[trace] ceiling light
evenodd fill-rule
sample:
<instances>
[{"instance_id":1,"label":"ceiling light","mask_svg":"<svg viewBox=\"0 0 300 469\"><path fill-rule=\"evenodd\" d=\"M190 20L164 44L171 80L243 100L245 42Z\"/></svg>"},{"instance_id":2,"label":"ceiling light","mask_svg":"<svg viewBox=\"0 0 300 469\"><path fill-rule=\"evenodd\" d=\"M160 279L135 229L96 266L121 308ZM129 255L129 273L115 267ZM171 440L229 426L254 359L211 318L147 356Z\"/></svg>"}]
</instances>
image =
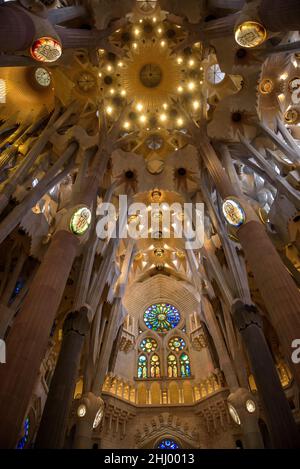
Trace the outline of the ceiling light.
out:
<instances>
[{"instance_id":1,"label":"ceiling light","mask_svg":"<svg viewBox=\"0 0 300 469\"><path fill-rule=\"evenodd\" d=\"M107 106L106 109L107 114L111 115L113 111L113 110L112 106Z\"/></svg>"},{"instance_id":2,"label":"ceiling light","mask_svg":"<svg viewBox=\"0 0 300 469\"><path fill-rule=\"evenodd\" d=\"M163 40L164 41L160 41L162 42L160 43L163 48L166 44L167 43Z\"/></svg>"},{"instance_id":3,"label":"ceiling light","mask_svg":"<svg viewBox=\"0 0 300 469\"><path fill-rule=\"evenodd\" d=\"M113 89L114 88L110 89L110 94L113 95L115 94L115 90Z\"/></svg>"},{"instance_id":4,"label":"ceiling light","mask_svg":"<svg viewBox=\"0 0 300 469\"><path fill-rule=\"evenodd\" d=\"M181 86L180 85L177 89L178 93L182 93L183 91L183 87Z\"/></svg>"},{"instance_id":5,"label":"ceiling light","mask_svg":"<svg viewBox=\"0 0 300 469\"><path fill-rule=\"evenodd\" d=\"M130 123L127 121L126 121L123 126L124 126L125 129L129 129L130 127Z\"/></svg>"},{"instance_id":6,"label":"ceiling light","mask_svg":"<svg viewBox=\"0 0 300 469\"><path fill-rule=\"evenodd\" d=\"M133 48L136 49L137 49L138 46L137 43L134 42L132 45Z\"/></svg>"},{"instance_id":7,"label":"ceiling light","mask_svg":"<svg viewBox=\"0 0 300 469\"><path fill-rule=\"evenodd\" d=\"M177 59L177 63L180 64L184 63L183 62L183 58L182 57L178 57Z\"/></svg>"},{"instance_id":8,"label":"ceiling light","mask_svg":"<svg viewBox=\"0 0 300 469\"><path fill-rule=\"evenodd\" d=\"M195 63L194 59L190 59L189 62L189 66L192 67L196 64Z\"/></svg>"},{"instance_id":9,"label":"ceiling light","mask_svg":"<svg viewBox=\"0 0 300 469\"><path fill-rule=\"evenodd\" d=\"M177 124L178 126L182 126L184 122L182 118L178 118L177 120Z\"/></svg>"},{"instance_id":10,"label":"ceiling light","mask_svg":"<svg viewBox=\"0 0 300 469\"><path fill-rule=\"evenodd\" d=\"M193 82L189 82L188 84L188 88L191 92L192 91L195 89L195 83Z\"/></svg>"},{"instance_id":11,"label":"ceiling light","mask_svg":"<svg viewBox=\"0 0 300 469\"><path fill-rule=\"evenodd\" d=\"M167 115L165 114L161 114L160 117L161 122L165 122L167 119Z\"/></svg>"},{"instance_id":12,"label":"ceiling light","mask_svg":"<svg viewBox=\"0 0 300 469\"><path fill-rule=\"evenodd\" d=\"M145 115L141 115L140 117L140 121L141 123L145 123L147 119Z\"/></svg>"},{"instance_id":13,"label":"ceiling light","mask_svg":"<svg viewBox=\"0 0 300 469\"><path fill-rule=\"evenodd\" d=\"M119 62L118 63L118 67L122 67L123 66L123 62L121 61Z\"/></svg>"},{"instance_id":14,"label":"ceiling light","mask_svg":"<svg viewBox=\"0 0 300 469\"><path fill-rule=\"evenodd\" d=\"M107 71L110 72L111 72L113 68L112 67L111 65L107 65Z\"/></svg>"},{"instance_id":15,"label":"ceiling light","mask_svg":"<svg viewBox=\"0 0 300 469\"><path fill-rule=\"evenodd\" d=\"M200 105L199 101L194 101L193 103L193 107L195 110L199 109Z\"/></svg>"},{"instance_id":16,"label":"ceiling light","mask_svg":"<svg viewBox=\"0 0 300 469\"><path fill-rule=\"evenodd\" d=\"M137 111L141 112L143 109L143 105L140 103L138 103L136 107Z\"/></svg>"},{"instance_id":17,"label":"ceiling light","mask_svg":"<svg viewBox=\"0 0 300 469\"><path fill-rule=\"evenodd\" d=\"M163 107L165 110L168 108L168 104L166 103L165 104L164 102Z\"/></svg>"},{"instance_id":18,"label":"ceiling light","mask_svg":"<svg viewBox=\"0 0 300 469\"><path fill-rule=\"evenodd\" d=\"M134 30L134 34L137 36L140 34L140 30L137 28Z\"/></svg>"},{"instance_id":19,"label":"ceiling light","mask_svg":"<svg viewBox=\"0 0 300 469\"><path fill-rule=\"evenodd\" d=\"M126 90L122 89L124 90L121 90L121 96L126 96Z\"/></svg>"}]
</instances>

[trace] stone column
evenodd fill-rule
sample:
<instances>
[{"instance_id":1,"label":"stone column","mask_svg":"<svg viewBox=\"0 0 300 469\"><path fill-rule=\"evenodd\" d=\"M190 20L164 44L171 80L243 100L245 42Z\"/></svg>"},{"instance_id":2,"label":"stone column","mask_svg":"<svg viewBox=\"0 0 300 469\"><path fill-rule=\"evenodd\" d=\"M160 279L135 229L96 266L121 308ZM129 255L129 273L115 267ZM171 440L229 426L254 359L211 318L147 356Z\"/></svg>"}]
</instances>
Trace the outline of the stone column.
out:
<instances>
[{"instance_id":1,"label":"stone column","mask_svg":"<svg viewBox=\"0 0 300 469\"><path fill-rule=\"evenodd\" d=\"M31 17L27 14L25 10L15 5L8 4L0 5L0 52L9 52L22 51L30 47L34 39L35 31L34 23Z\"/></svg>"},{"instance_id":2,"label":"stone column","mask_svg":"<svg viewBox=\"0 0 300 469\"><path fill-rule=\"evenodd\" d=\"M286 357L290 364L298 384L300 386L300 365L296 365L291 362L293 340L300 338L300 292L268 236L264 226L258 219L252 209L241 197L241 204L246 210L246 222L235 232L244 251L247 262L254 276L257 285L270 316L271 321L281 341ZM211 144L204 137L200 147L199 151L212 178L222 198L233 196L239 197L222 166Z\"/></svg>"},{"instance_id":3,"label":"stone column","mask_svg":"<svg viewBox=\"0 0 300 469\"><path fill-rule=\"evenodd\" d=\"M258 10L260 18L263 24L268 30L273 31L298 31L300 28L300 2L297 0L262 0Z\"/></svg>"},{"instance_id":4,"label":"stone column","mask_svg":"<svg viewBox=\"0 0 300 469\"><path fill-rule=\"evenodd\" d=\"M294 364L291 360L291 356L293 351L292 346L293 341L300 338L300 294L298 289L290 274L283 263L274 246L266 234L265 228L260 222L250 221L238 229L237 235L244 251L248 264L254 275L255 280L270 316L271 322L277 333L285 352L285 356L291 367L296 380L300 385L300 365Z\"/></svg>"},{"instance_id":5,"label":"stone column","mask_svg":"<svg viewBox=\"0 0 300 469\"><path fill-rule=\"evenodd\" d=\"M232 305L232 310L237 328L241 334L247 350L249 359L268 425L274 448L300 448L300 436L288 402L286 398L279 379L278 374L265 338L262 328L262 321L254 305L245 305L242 301L238 300Z\"/></svg>"},{"instance_id":6,"label":"stone column","mask_svg":"<svg viewBox=\"0 0 300 469\"><path fill-rule=\"evenodd\" d=\"M63 339L58 360L52 380L37 437L35 447L40 448L61 449L64 444L69 414L72 402L77 379L83 345L84 345L85 336L89 329L88 311L87 308L83 308L79 311L70 313L65 320L63 330Z\"/></svg>"},{"instance_id":7,"label":"stone column","mask_svg":"<svg viewBox=\"0 0 300 469\"><path fill-rule=\"evenodd\" d=\"M70 232L65 230L60 230L55 234L41 265L33 280L29 291L15 321L7 340L7 363L0 366L0 419L1 423L0 430L0 448L14 448L17 442L18 435L22 424L43 357L46 350L50 333L65 287L79 244L78 238Z\"/></svg>"}]
</instances>

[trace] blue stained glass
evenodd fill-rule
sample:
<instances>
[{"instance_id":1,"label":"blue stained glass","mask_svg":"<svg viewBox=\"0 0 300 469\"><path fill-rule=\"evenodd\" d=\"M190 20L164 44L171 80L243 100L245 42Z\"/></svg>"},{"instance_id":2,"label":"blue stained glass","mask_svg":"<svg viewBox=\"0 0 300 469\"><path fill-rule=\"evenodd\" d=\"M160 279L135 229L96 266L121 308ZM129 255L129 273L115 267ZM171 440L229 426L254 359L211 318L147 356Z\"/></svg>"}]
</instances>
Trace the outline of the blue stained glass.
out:
<instances>
[{"instance_id":1,"label":"blue stained glass","mask_svg":"<svg viewBox=\"0 0 300 469\"><path fill-rule=\"evenodd\" d=\"M24 433L23 437L19 440L17 447L17 449L24 449L24 448L28 442L29 438L30 421L27 417L24 423Z\"/></svg>"},{"instance_id":2,"label":"blue stained glass","mask_svg":"<svg viewBox=\"0 0 300 469\"><path fill-rule=\"evenodd\" d=\"M170 439L163 439L158 445L157 447L158 449L171 450L179 449L179 446L174 440Z\"/></svg>"},{"instance_id":3,"label":"blue stained glass","mask_svg":"<svg viewBox=\"0 0 300 469\"><path fill-rule=\"evenodd\" d=\"M148 328L160 333L165 333L173 328L177 327L180 321L180 314L178 310L173 306L169 304L162 303L152 305L145 311L144 316L144 322Z\"/></svg>"}]
</instances>

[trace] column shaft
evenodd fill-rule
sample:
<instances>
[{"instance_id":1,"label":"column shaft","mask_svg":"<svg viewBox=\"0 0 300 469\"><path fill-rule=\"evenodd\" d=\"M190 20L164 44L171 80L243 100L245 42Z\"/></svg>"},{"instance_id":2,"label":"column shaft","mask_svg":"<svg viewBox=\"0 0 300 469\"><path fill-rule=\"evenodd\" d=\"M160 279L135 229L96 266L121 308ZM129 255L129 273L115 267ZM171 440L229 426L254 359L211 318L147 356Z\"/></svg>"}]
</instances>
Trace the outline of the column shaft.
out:
<instances>
[{"instance_id":1,"label":"column shaft","mask_svg":"<svg viewBox=\"0 0 300 469\"><path fill-rule=\"evenodd\" d=\"M285 352L285 357L289 362L296 380L300 384L300 365L292 364L291 357L293 351L292 346L293 339L300 339L300 296L299 291L296 285L288 271L282 262L280 257L275 248L267 236L264 226L259 222L251 221L241 227L238 231L238 236L244 251L248 264L254 275L254 277L270 316L273 325L277 333Z\"/></svg>"},{"instance_id":2,"label":"column shaft","mask_svg":"<svg viewBox=\"0 0 300 469\"><path fill-rule=\"evenodd\" d=\"M288 402L283 391L274 362L261 327L260 318L258 314L253 312L253 307L246 306L249 310L239 307L235 308L234 316L238 327L245 344L250 362L269 428L273 444L275 448L300 448L300 436Z\"/></svg>"},{"instance_id":3,"label":"column shaft","mask_svg":"<svg viewBox=\"0 0 300 469\"><path fill-rule=\"evenodd\" d=\"M61 348L58 360L52 380L38 433L35 448L61 449L64 444L69 414L74 394L82 350L84 344L85 334L88 331L89 325L86 313L82 311L75 313L71 313L67 318L64 325L64 334Z\"/></svg>"},{"instance_id":4,"label":"column shaft","mask_svg":"<svg viewBox=\"0 0 300 469\"><path fill-rule=\"evenodd\" d=\"M268 29L272 31L281 31L283 30L298 31L300 27L300 2L297 0L262 0L259 8L259 12L260 18L264 26Z\"/></svg>"},{"instance_id":5,"label":"column shaft","mask_svg":"<svg viewBox=\"0 0 300 469\"><path fill-rule=\"evenodd\" d=\"M20 429L31 397L32 391L38 376L39 369L47 347L49 337L73 262L75 258L79 241L74 235L67 231L59 231L55 235L49 247L44 259L33 280L28 294L26 297L7 340L7 363L0 366L0 418L1 422L0 431L0 448L13 448L16 444Z\"/></svg>"}]
</instances>

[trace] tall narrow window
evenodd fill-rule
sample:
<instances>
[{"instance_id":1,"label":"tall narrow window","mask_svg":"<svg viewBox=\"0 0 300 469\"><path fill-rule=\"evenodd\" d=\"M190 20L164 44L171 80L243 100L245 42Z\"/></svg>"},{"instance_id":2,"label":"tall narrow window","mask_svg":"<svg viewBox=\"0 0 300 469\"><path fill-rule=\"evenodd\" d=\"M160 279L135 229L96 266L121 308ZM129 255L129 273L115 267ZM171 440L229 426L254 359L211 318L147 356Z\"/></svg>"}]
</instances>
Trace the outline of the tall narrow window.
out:
<instances>
[{"instance_id":1,"label":"tall narrow window","mask_svg":"<svg viewBox=\"0 0 300 469\"><path fill-rule=\"evenodd\" d=\"M173 378L177 378L178 376L178 370L177 359L175 355L171 354L168 357L168 377Z\"/></svg>"},{"instance_id":2,"label":"tall narrow window","mask_svg":"<svg viewBox=\"0 0 300 469\"><path fill-rule=\"evenodd\" d=\"M5 104L6 102L6 84L5 80L1 79L0 80L0 102L1 104Z\"/></svg>"},{"instance_id":3,"label":"tall narrow window","mask_svg":"<svg viewBox=\"0 0 300 469\"><path fill-rule=\"evenodd\" d=\"M147 372L147 359L145 355L140 355L138 359L138 378L147 378L148 373Z\"/></svg>"},{"instance_id":4,"label":"tall narrow window","mask_svg":"<svg viewBox=\"0 0 300 469\"><path fill-rule=\"evenodd\" d=\"M159 356L155 354L151 357L150 368L150 374L152 378L160 378L160 363Z\"/></svg>"},{"instance_id":5,"label":"tall narrow window","mask_svg":"<svg viewBox=\"0 0 300 469\"><path fill-rule=\"evenodd\" d=\"M189 357L186 353L182 353L180 357L180 373L181 377L189 377L191 376L190 361Z\"/></svg>"}]
</instances>

